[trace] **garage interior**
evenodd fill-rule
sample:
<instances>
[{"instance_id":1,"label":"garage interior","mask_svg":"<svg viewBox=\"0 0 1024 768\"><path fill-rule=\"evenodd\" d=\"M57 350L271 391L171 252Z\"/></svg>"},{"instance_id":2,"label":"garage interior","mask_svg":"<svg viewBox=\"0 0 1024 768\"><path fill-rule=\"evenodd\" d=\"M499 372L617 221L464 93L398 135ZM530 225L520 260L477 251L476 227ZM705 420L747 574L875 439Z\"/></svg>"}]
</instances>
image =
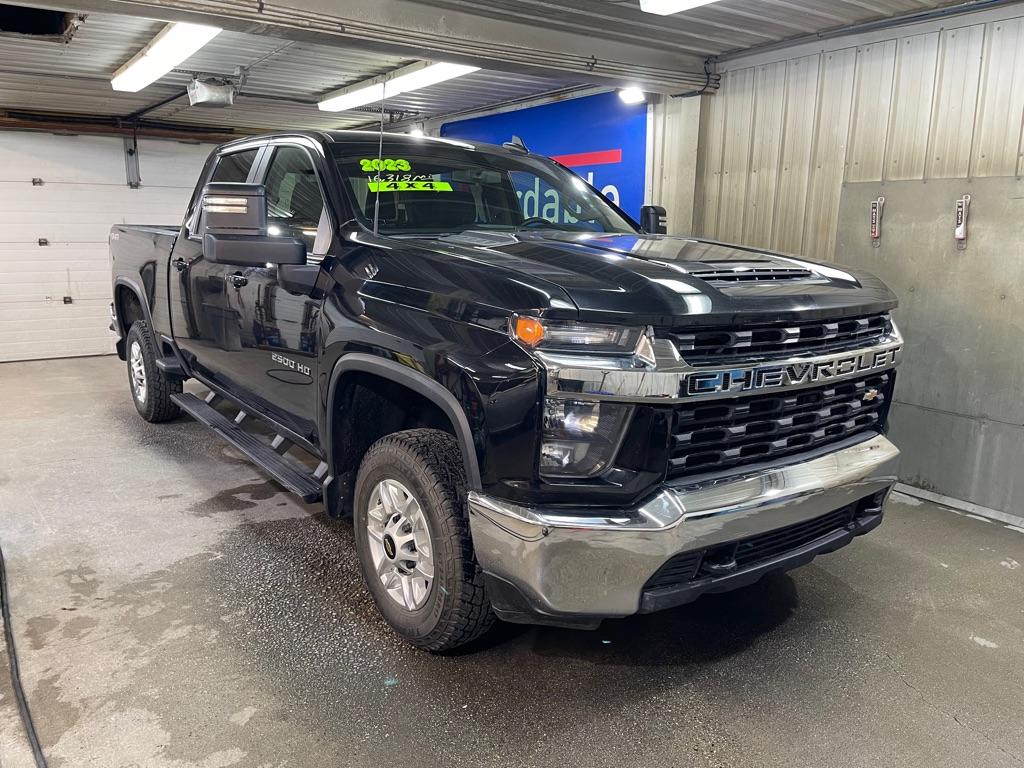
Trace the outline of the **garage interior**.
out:
<instances>
[{"instance_id":1,"label":"garage interior","mask_svg":"<svg viewBox=\"0 0 1024 768\"><path fill-rule=\"evenodd\" d=\"M1024 375L1024 238L1020 230L1024 149L1024 3L987 0L959 4L916 0L720 0L665 17L643 11L638 0L379 0L267 2L78 0L60 6L47 2L0 6L0 382L4 443L0 450L0 528L20 670L37 732L50 766L372 766L410 760L429 766L679 765L710 766L1012 766L1024 763L1024 568L1024 406L1018 383ZM783 252L877 274L899 296L896 320L906 340L889 436L901 450L900 479L879 531L797 570L666 612L606 621L595 632L501 624L469 652L435 657L405 646L379 617L360 579L351 524L292 496L187 417L158 427L137 419L111 332L108 235L113 224L179 224L209 153L221 142L275 129L354 129L458 137L470 127L539 120L629 87L643 91L641 159L615 177L616 195L634 183L643 202L666 207L668 232ZM134 92L113 90L110 79L172 23L212 24L222 31L156 81ZM440 60L479 68L461 77L346 111L324 111L317 104L423 62ZM34 766L6 668L0 675L0 766ZM230 91L231 105L190 105L194 82ZM959 200L967 218L966 240L954 237Z\"/></svg>"}]
</instances>

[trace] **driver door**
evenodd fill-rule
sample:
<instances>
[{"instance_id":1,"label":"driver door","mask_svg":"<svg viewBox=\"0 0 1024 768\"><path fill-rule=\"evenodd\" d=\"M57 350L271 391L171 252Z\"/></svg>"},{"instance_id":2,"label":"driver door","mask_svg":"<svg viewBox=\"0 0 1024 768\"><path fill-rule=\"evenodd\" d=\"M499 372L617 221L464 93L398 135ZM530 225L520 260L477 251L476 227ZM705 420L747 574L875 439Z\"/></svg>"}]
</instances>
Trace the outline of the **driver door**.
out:
<instances>
[{"instance_id":1,"label":"driver door","mask_svg":"<svg viewBox=\"0 0 1024 768\"><path fill-rule=\"evenodd\" d=\"M244 388L243 397L258 409L316 444L317 382L318 369L317 354L321 301L282 283L279 265L266 265L257 267L229 267L226 277L226 304L230 315L237 319L237 348L232 353L233 378ZM269 157L262 161L263 170L255 181L266 188L268 234L272 236L297 237L307 245L307 266L319 265L326 248L315 247L330 240L331 222L326 212L323 185L309 149L299 144L277 144L268 148Z\"/></svg>"},{"instance_id":2,"label":"driver door","mask_svg":"<svg viewBox=\"0 0 1024 768\"><path fill-rule=\"evenodd\" d=\"M175 244L169 268L170 310L174 338L195 372L204 378L227 389L234 388L229 373L232 353L240 349L239 324L229 305L226 281L229 266L213 263L204 258L202 239L195 233L200 214L200 199L202 187L209 182L246 182L256 174L256 161L263 148L257 145L222 154L215 159L206 177L197 189L196 197L183 230Z\"/></svg>"}]
</instances>

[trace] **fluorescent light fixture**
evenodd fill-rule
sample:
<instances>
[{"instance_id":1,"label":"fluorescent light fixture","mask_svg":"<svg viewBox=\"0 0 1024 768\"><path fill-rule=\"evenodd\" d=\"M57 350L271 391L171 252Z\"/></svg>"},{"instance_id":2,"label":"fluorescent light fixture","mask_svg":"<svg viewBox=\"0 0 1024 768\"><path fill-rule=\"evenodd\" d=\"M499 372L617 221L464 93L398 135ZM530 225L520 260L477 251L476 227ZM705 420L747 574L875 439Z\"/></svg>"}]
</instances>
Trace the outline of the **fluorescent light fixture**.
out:
<instances>
[{"instance_id":1,"label":"fluorescent light fixture","mask_svg":"<svg viewBox=\"0 0 1024 768\"><path fill-rule=\"evenodd\" d=\"M179 22L168 24L148 45L114 73L111 83L113 89L119 91L136 92L151 84L194 54L221 32L220 28L196 24Z\"/></svg>"},{"instance_id":2,"label":"fluorescent light fixture","mask_svg":"<svg viewBox=\"0 0 1024 768\"><path fill-rule=\"evenodd\" d=\"M628 87L618 91L619 98L626 104L638 104L646 101L646 95L639 87Z\"/></svg>"},{"instance_id":3,"label":"fluorescent light fixture","mask_svg":"<svg viewBox=\"0 0 1024 768\"><path fill-rule=\"evenodd\" d=\"M712 3L718 0L640 0L641 10L648 13L659 15L671 15Z\"/></svg>"},{"instance_id":4,"label":"fluorescent light fixture","mask_svg":"<svg viewBox=\"0 0 1024 768\"><path fill-rule=\"evenodd\" d=\"M387 98L424 88L477 71L479 67L441 62L420 62L370 80L339 90L328 95L317 104L321 111L339 112L375 103Z\"/></svg>"}]
</instances>

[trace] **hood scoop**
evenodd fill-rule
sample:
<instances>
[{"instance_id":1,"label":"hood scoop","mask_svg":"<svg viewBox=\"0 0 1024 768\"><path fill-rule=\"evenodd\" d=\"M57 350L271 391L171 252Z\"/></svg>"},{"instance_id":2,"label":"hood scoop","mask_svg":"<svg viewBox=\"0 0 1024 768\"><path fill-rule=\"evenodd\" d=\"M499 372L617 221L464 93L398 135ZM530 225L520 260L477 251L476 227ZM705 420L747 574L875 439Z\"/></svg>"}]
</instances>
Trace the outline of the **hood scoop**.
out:
<instances>
[{"instance_id":1,"label":"hood scoop","mask_svg":"<svg viewBox=\"0 0 1024 768\"><path fill-rule=\"evenodd\" d=\"M709 262L705 268L687 270L691 275L713 284L733 284L808 280L818 277L812 270L800 267L779 265L764 261L743 262L731 261Z\"/></svg>"}]
</instances>

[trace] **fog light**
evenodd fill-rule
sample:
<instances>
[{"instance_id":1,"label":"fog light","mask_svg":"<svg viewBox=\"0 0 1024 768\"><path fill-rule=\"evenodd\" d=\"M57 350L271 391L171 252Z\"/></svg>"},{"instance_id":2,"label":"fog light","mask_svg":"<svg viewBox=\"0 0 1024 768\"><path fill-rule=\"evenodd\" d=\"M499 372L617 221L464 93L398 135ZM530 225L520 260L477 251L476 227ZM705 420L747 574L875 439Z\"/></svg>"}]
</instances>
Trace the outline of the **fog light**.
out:
<instances>
[{"instance_id":1,"label":"fog light","mask_svg":"<svg viewBox=\"0 0 1024 768\"><path fill-rule=\"evenodd\" d=\"M542 475L564 477L587 477L596 475L606 469L614 459L632 411L632 406L605 402L577 401L546 398L543 419L543 439L540 455L540 471Z\"/></svg>"}]
</instances>

